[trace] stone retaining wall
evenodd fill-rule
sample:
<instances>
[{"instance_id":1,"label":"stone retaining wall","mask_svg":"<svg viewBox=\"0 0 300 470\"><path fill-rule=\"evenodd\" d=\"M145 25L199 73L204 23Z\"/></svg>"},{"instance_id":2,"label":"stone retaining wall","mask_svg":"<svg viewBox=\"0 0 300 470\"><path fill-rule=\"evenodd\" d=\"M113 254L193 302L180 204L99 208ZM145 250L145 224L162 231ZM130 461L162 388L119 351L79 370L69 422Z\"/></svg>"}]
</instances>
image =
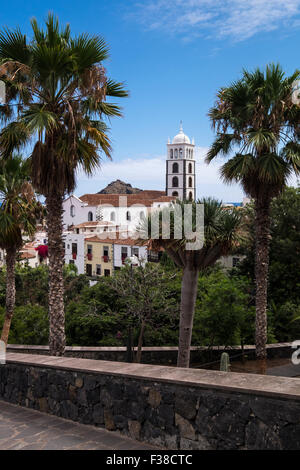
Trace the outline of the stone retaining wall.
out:
<instances>
[{"instance_id":1,"label":"stone retaining wall","mask_svg":"<svg viewBox=\"0 0 300 470\"><path fill-rule=\"evenodd\" d=\"M189 369L178 369L173 367L118 363L114 362L8 353L6 365L0 365L0 397L7 401L83 423L105 427L109 430L116 430L137 439L172 449L300 449L300 379Z\"/></svg>"},{"instance_id":2,"label":"stone retaining wall","mask_svg":"<svg viewBox=\"0 0 300 470\"><path fill-rule=\"evenodd\" d=\"M125 362L127 356L126 347L92 347L66 346L65 357L76 357L81 358ZM242 355L242 351L240 347L226 347L221 346L212 348L202 347L191 347L191 364L203 364L209 362L220 360L221 354L225 351L229 353L231 360L240 360ZM145 364L176 364L178 347L144 347L142 354L142 362ZM268 358L272 358L291 357L292 352L291 343L278 343L267 345ZM49 346L18 345L8 345L7 352L16 352L30 354L40 354L45 355L49 354ZM247 344L244 348L244 353L248 359L255 359L255 346Z\"/></svg>"}]
</instances>

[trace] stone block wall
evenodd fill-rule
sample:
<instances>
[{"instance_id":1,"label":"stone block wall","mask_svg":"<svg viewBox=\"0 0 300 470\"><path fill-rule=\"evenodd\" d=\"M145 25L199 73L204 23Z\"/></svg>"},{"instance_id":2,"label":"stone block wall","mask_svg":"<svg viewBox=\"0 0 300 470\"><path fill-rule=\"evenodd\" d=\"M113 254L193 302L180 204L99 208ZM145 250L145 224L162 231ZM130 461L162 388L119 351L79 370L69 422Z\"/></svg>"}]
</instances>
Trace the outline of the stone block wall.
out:
<instances>
[{"instance_id":1,"label":"stone block wall","mask_svg":"<svg viewBox=\"0 0 300 470\"><path fill-rule=\"evenodd\" d=\"M65 358L54 358L28 355L8 354L8 363L0 366L0 398L10 402L87 424L104 427L111 431L118 431L133 438L171 449L300 449L300 379L291 379L209 371L176 369L168 367L132 364L120 367L117 363Z\"/></svg>"}]
</instances>

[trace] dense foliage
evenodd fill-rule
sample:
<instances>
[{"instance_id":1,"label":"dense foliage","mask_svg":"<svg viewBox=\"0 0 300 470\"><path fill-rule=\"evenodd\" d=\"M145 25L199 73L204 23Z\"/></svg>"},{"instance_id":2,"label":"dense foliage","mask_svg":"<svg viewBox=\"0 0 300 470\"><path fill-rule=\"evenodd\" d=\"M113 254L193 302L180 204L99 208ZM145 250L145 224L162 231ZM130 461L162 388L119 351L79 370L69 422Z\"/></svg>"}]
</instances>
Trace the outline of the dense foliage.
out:
<instances>
[{"instance_id":1,"label":"dense foliage","mask_svg":"<svg viewBox=\"0 0 300 470\"><path fill-rule=\"evenodd\" d=\"M255 301L253 231L253 209L250 204L244 211L249 238L241 249L246 258L238 267L227 273L217 266L201 273L199 279L192 343L194 345L217 345L254 344ZM268 342L277 341L292 341L300 338L300 256L300 189L287 188L282 195L273 201L271 213L270 269L269 280L268 317ZM67 344L92 346L97 345L126 345L127 337L128 318L124 297L117 294L114 288L112 278L102 277L96 285L90 287L86 275L78 275L73 265L65 265L64 272ZM48 344L48 319L47 315L48 299L47 289L48 271L46 265L35 268L17 266L16 272L16 312L12 324L9 343ZM164 315L160 318L159 327L150 321L144 333L144 345L178 345L178 312L174 315ZM174 305L179 305L182 273L165 253L162 258L161 268L165 273L166 281L163 288L162 296L168 296L172 292ZM0 272L0 328L3 322L5 301L5 267ZM140 322L138 318L133 317L134 345L138 341Z\"/></svg>"}]
</instances>

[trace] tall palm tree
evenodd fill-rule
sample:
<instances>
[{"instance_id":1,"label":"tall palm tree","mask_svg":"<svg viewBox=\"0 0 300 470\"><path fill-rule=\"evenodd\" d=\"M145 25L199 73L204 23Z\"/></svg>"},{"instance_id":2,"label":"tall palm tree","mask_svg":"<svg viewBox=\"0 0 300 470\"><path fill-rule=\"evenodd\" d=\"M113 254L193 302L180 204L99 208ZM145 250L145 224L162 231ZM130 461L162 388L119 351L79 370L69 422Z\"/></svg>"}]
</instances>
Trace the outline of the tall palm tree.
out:
<instances>
[{"instance_id":1,"label":"tall palm tree","mask_svg":"<svg viewBox=\"0 0 300 470\"><path fill-rule=\"evenodd\" d=\"M34 194L31 186L29 182L29 164L16 155L5 162L2 161L0 167L0 200L1 204L0 211L0 247L6 251L6 310L4 323L1 336L1 340L7 344L15 302L15 268L17 251L22 247L23 243L22 234L32 235L35 231L37 217L39 216L41 208L34 198Z\"/></svg>"},{"instance_id":2,"label":"tall palm tree","mask_svg":"<svg viewBox=\"0 0 300 470\"><path fill-rule=\"evenodd\" d=\"M82 169L90 175L100 162L100 150L109 158L111 153L111 145L107 134L108 129L102 118L122 115L118 105L106 101L107 97L123 97L128 96L122 84L109 79L102 64L108 56L108 48L101 37L84 34L72 38L69 26L60 29L58 19L49 13L45 31L39 27L36 20L32 20L33 39L29 40L19 30L13 31L5 30L0 33L0 76L7 83L8 97L15 106L3 106L3 112L10 121L0 134L0 150L4 159L14 147L31 142L33 149L30 156L32 181L36 190L45 196L46 201L49 254L49 313L50 323L49 346L51 355L63 355L65 346L63 287L63 273L64 253L62 231L63 197L75 189L77 170Z\"/></svg>"},{"instance_id":3,"label":"tall palm tree","mask_svg":"<svg viewBox=\"0 0 300 470\"><path fill-rule=\"evenodd\" d=\"M197 294L199 273L215 263L220 257L229 253L241 237L240 230L241 219L237 210L224 210L220 201L208 198L197 202L177 200L172 208L164 208L159 212L157 221L153 223L153 217L150 216L142 222L138 229L140 237L140 243L144 243L147 238L153 249L163 248L178 267L183 269L181 292L179 339L177 367L189 367L190 357L190 350L195 306ZM184 234L199 231L197 217L197 204L203 204L204 212L204 239L201 247L189 245L194 239L194 234L189 237ZM189 222L188 213L185 209L185 205L189 205L191 209L191 226L187 232L186 227ZM199 240L202 236L201 230L198 234Z\"/></svg>"},{"instance_id":4,"label":"tall palm tree","mask_svg":"<svg viewBox=\"0 0 300 470\"><path fill-rule=\"evenodd\" d=\"M253 72L243 71L242 78L234 82L230 86L219 90L215 106L210 109L209 114L213 127L217 131L217 135L207 155L206 161L210 163L217 155L230 156L229 160L221 167L221 175L224 181L228 183L237 182L241 184L246 194L254 200L255 206L256 254L255 268L256 288L256 352L257 358L265 360L266 356L267 320L266 316L270 229L270 208L271 200L281 192L293 172L299 175L300 167L300 146L297 134L300 121L300 108L292 101L293 83L300 77L299 70L287 78L280 66L271 64L264 70L257 69Z\"/></svg>"}]
</instances>

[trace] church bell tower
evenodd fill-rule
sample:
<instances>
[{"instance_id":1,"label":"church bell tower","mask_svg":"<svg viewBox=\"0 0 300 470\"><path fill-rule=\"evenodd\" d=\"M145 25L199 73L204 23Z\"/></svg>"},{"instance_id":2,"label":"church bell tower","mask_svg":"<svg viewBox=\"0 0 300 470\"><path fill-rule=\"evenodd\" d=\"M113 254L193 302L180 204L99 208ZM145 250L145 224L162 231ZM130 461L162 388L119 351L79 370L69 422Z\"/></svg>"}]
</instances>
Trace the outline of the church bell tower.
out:
<instances>
[{"instance_id":1,"label":"church bell tower","mask_svg":"<svg viewBox=\"0 0 300 470\"><path fill-rule=\"evenodd\" d=\"M166 192L167 196L175 196L182 200L195 200L196 196L195 167L194 150L195 149L194 138L191 143L188 136L184 134L181 121L179 133L173 138L172 143L168 139L167 150L166 173Z\"/></svg>"}]
</instances>

